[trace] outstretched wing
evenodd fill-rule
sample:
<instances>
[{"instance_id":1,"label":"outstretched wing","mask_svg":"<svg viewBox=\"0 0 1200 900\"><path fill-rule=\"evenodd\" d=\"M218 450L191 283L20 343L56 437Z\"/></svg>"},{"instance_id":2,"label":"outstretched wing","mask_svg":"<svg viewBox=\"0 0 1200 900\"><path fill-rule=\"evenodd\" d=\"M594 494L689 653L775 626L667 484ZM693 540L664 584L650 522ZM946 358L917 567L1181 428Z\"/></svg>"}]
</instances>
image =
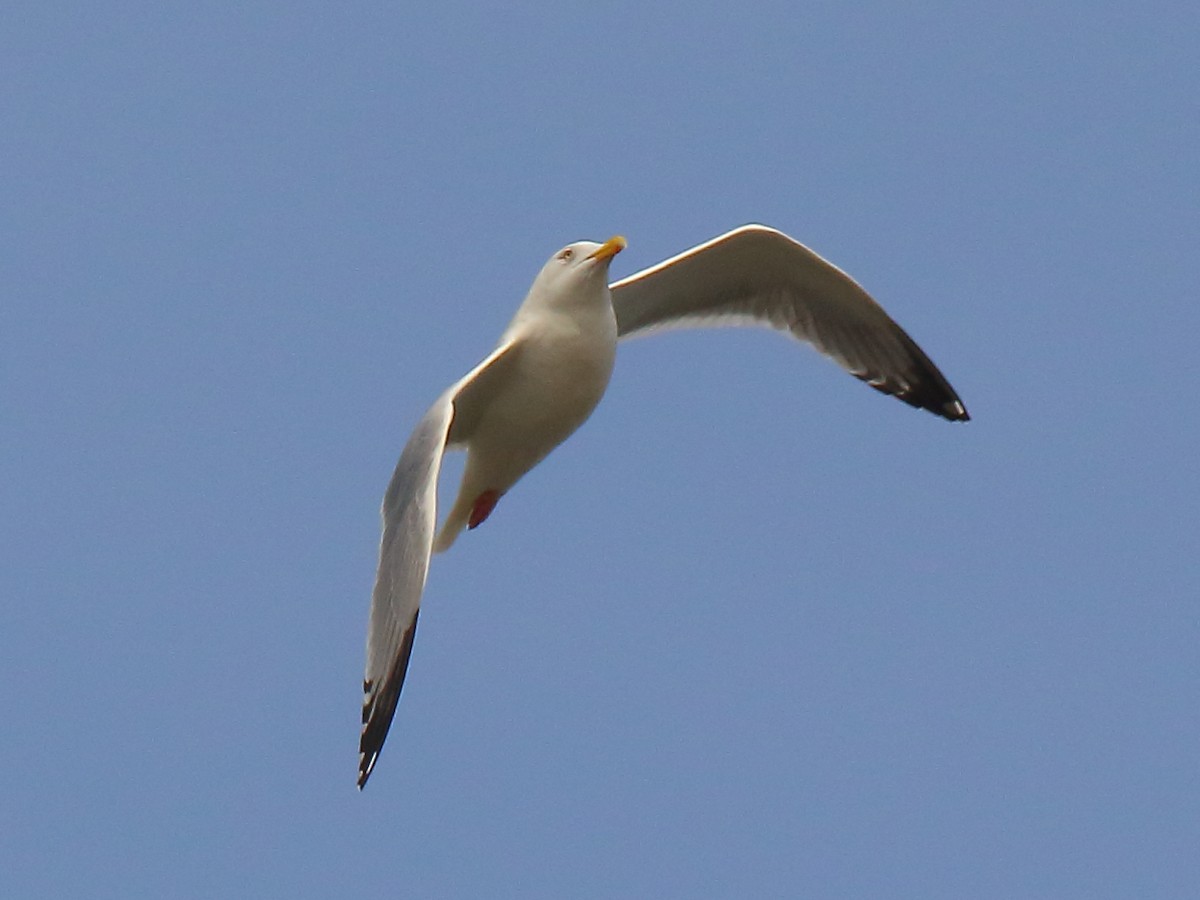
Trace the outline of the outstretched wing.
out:
<instances>
[{"instance_id":1,"label":"outstretched wing","mask_svg":"<svg viewBox=\"0 0 1200 900\"><path fill-rule=\"evenodd\" d=\"M358 783L361 790L372 772L394 716L411 655L421 598L428 571L437 516L436 500L438 473L449 440L465 441L495 391L501 389L507 369L517 355L518 344L511 342L501 345L467 375L444 392L420 420L404 448L387 489L381 509L383 528L368 628Z\"/></svg>"},{"instance_id":2,"label":"outstretched wing","mask_svg":"<svg viewBox=\"0 0 1200 900\"><path fill-rule=\"evenodd\" d=\"M746 225L610 285L620 337L662 328L719 325L755 325L776 328L809 343L875 389L953 421L970 419L965 406L949 383L924 352L851 277L784 233L759 225Z\"/></svg>"},{"instance_id":3,"label":"outstretched wing","mask_svg":"<svg viewBox=\"0 0 1200 900\"><path fill-rule=\"evenodd\" d=\"M371 773L393 718L413 646L421 596L427 576L436 519L436 493L437 479L454 411L451 391L446 391L426 413L416 427L402 453L388 487L382 506L383 526L378 567L369 620L359 765L358 786L362 789Z\"/></svg>"}]
</instances>

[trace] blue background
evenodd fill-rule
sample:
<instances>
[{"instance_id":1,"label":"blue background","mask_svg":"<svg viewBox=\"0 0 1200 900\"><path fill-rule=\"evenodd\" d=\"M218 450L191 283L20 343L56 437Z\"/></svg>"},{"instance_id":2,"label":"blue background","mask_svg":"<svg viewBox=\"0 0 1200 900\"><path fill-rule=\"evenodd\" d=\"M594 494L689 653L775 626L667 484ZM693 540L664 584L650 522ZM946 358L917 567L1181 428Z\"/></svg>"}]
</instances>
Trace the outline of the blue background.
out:
<instances>
[{"instance_id":1,"label":"blue background","mask_svg":"<svg viewBox=\"0 0 1200 900\"><path fill-rule=\"evenodd\" d=\"M7 897L1195 897L1200 890L1200 578L1197 560L1197 279L1200 13L1194 3L646 4L14 3L0 13L0 477L0 893ZM413 663L391 736L366 792L354 790L364 635L382 491L410 427L439 392L488 352L546 257L571 239L629 237L611 272L621 277L749 220L782 228L856 276L920 342L962 394L975 421L955 427L868 390L811 352L763 331L679 332L624 344L608 396L584 428L508 495L490 521L433 562Z\"/></svg>"}]
</instances>

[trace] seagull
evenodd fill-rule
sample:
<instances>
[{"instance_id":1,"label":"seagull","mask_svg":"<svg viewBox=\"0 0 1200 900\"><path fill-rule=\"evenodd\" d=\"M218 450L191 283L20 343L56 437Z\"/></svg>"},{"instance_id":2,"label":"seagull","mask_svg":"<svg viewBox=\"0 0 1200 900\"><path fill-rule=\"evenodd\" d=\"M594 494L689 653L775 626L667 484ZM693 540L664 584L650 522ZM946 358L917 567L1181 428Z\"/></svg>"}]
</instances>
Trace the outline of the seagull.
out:
<instances>
[{"instance_id":1,"label":"seagull","mask_svg":"<svg viewBox=\"0 0 1200 900\"><path fill-rule=\"evenodd\" d=\"M849 275L784 233L753 223L734 230L609 285L610 261L627 246L623 237L573 243L556 252L542 268L495 349L461 379L446 389L418 422L399 459L382 502L382 534L368 627L358 782L360 790L371 775L393 719L411 655L421 599L432 554L447 550L461 533L485 522L507 490L587 420L604 393L612 373L618 340L668 327L747 325L770 327L810 344L874 389L954 422L970 419L963 402L927 355ZM437 531L437 480L446 449L466 449L467 458L457 498Z\"/></svg>"}]
</instances>

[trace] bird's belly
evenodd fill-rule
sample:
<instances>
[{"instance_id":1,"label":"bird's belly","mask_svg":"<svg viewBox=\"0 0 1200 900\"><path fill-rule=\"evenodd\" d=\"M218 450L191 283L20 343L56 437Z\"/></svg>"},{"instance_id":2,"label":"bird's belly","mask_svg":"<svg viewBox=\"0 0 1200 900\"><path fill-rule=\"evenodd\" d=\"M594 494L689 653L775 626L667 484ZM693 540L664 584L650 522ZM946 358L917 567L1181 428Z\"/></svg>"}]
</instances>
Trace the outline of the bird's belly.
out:
<instances>
[{"instance_id":1,"label":"bird's belly","mask_svg":"<svg viewBox=\"0 0 1200 900\"><path fill-rule=\"evenodd\" d=\"M485 475L488 486L502 492L507 490L525 473L574 432L592 413L608 385L615 356L615 341L598 344L593 340L560 338L551 344L526 347L518 361L512 379L501 394L493 399L470 441L471 455L488 470Z\"/></svg>"}]
</instances>

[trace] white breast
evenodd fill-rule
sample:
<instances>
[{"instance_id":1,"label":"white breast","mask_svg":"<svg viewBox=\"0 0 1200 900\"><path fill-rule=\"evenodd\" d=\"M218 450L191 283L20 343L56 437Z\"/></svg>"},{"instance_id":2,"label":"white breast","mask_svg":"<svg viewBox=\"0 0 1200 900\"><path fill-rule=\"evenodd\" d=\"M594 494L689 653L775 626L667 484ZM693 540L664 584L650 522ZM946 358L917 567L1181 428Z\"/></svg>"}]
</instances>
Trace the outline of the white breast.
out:
<instances>
[{"instance_id":1,"label":"white breast","mask_svg":"<svg viewBox=\"0 0 1200 900\"><path fill-rule=\"evenodd\" d=\"M486 489L507 490L536 463L574 432L590 415L605 392L612 373L616 349L616 324L610 310L606 315L559 315L542 317L536 327L519 336L522 344L511 378L486 411L468 445L473 462L488 482Z\"/></svg>"}]
</instances>

